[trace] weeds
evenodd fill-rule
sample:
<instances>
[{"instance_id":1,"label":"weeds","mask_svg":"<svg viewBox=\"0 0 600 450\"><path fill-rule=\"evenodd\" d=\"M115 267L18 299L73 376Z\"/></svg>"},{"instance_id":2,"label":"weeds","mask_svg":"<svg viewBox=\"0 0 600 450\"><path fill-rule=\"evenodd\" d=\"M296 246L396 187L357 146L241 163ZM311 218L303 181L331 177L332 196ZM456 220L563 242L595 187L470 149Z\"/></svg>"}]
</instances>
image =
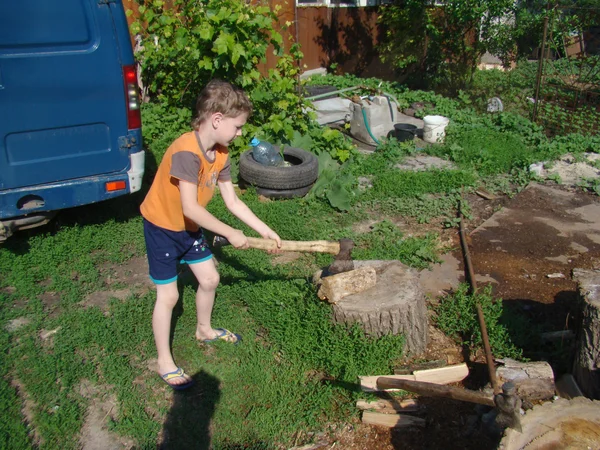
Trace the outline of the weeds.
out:
<instances>
[{"instance_id":1,"label":"weeds","mask_svg":"<svg viewBox=\"0 0 600 450\"><path fill-rule=\"evenodd\" d=\"M507 326L501 322L503 311L502 301L493 299L490 285L474 294L468 294L469 285L461 284L453 294L443 299L434 310L436 314L434 320L437 326L446 334L455 338L458 342L467 346L471 349L482 348L482 340L477 315L476 304L480 304L484 314L492 352L495 357L521 358L522 350L515 346L511 339Z\"/></svg>"}]
</instances>

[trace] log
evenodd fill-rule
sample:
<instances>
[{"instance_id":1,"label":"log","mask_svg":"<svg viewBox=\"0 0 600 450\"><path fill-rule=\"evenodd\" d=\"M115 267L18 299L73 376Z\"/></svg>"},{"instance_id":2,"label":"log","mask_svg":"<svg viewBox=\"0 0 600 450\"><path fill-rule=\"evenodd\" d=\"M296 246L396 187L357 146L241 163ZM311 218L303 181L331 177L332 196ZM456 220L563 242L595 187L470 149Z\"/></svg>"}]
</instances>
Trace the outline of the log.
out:
<instances>
[{"instance_id":1,"label":"log","mask_svg":"<svg viewBox=\"0 0 600 450\"><path fill-rule=\"evenodd\" d=\"M550 364L544 361L528 362L523 363L509 358L495 360L503 365L496 367L496 375L500 385L506 382L514 382L517 394L521 399L530 401L543 400L552 398L555 394L554 373Z\"/></svg>"},{"instance_id":2,"label":"log","mask_svg":"<svg viewBox=\"0 0 600 450\"><path fill-rule=\"evenodd\" d=\"M360 293L353 294L345 297L343 301L333 305L333 318L335 322L351 324L358 323L369 336L378 337L389 334L402 334L405 339L405 355L420 355L426 350L428 335L427 309L424 295L417 271L397 261L355 261L355 267L373 266L376 270L377 282L374 286Z\"/></svg>"},{"instance_id":3,"label":"log","mask_svg":"<svg viewBox=\"0 0 600 450\"><path fill-rule=\"evenodd\" d=\"M480 392L467 390L460 388L450 386L440 385L433 383L405 380L387 377L380 377L377 381L377 386L381 389L388 389L392 388L401 389L420 394L425 396L449 398L462 401L490 406L496 406L492 396Z\"/></svg>"},{"instance_id":4,"label":"log","mask_svg":"<svg viewBox=\"0 0 600 450\"><path fill-rule=\"evenodd\" d=\"M578 306L580 322L576 327L575 355L573 369L573 375L581 391L588 397L596 400L600 399L600 271L595 270L573 269L573 278L578 284Z\"/></svg>"},{"instance_id":5,"label":"log","mask_svg":"<svg viewBox=\"0 0 600 450\"><path fill-rule=\"evenodd\" d=\"M389 428L396 428L416 426L425 426L425 421L424 419L408 415L400 414L387 414L365 411L362 417L362 422L366 424L388 427Z\"/></svg>"},{"instance_id":6,"label":"log","mask_svg":"<svg viewBox=\"0 0 600 450\"><path fill-rule=\"evenodd\" d=\"M375 410L381 413L392 414L398 412L416 412L422 409L418 401L414 399L398 400L379 399L375 401L367 401L363 399L359 399L356 403L356 407L361 410Z\"/></svg>"},{"instance_id":7,"label":"log","mask_svg":"<svg viewBox=\"0 0 600 450\"><path fill-rule=\"evenodd\" d=\"M321 278L320 288L317 294L321 300L326 300L330 303L335 304L345 297L354 294L362 292L376 285L376 270L372 267L363 267L357 269Z\"/></svg>"}]
</instances>

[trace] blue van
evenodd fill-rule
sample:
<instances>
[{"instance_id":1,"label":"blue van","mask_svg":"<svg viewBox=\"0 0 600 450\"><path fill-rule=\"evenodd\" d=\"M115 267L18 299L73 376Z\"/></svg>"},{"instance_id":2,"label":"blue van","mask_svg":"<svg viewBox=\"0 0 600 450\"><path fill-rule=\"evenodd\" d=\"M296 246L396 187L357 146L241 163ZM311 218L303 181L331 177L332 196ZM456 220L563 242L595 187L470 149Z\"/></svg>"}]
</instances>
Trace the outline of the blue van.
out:
<instances>
[{"instance_id":1,"label":"blue van","mask_svg":"<svg viewBox=\"0 0 600 450\"><path fill-rule=\"evenodd\" d=\"M142 146L140 104L135 62L126 17L121 0L25 0L11 1L1 0L0 5L0 242L17 230L41 225L47 222L58 210L101 201L137 191L141 188L145 155Z\"/></svg>"}]
</instances>

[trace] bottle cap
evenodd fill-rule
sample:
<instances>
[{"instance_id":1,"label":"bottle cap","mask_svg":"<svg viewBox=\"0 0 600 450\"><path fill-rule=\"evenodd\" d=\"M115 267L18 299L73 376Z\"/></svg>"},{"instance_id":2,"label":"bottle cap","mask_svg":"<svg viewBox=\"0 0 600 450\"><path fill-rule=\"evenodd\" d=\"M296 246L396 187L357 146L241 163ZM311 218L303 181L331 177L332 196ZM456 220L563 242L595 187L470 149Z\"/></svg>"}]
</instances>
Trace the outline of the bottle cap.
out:
<instances>
[{"instance_id":1,"label":"bottle cap","mask_svg":"<svg viewBox=\"0 0 600 450\"><path fill-rule=\"evenodd\" d=\"M259 145L260 141L255 137L251 140L250 145L253 147L257 147L255 146Z\"/></svg>"}]
</instances>

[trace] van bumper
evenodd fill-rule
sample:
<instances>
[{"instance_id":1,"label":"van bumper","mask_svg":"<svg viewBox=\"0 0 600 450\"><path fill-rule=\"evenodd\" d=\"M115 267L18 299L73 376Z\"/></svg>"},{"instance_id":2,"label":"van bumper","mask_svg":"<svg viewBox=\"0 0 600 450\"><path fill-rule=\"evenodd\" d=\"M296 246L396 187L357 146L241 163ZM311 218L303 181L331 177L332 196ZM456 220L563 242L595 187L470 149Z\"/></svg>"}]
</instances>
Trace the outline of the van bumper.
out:
<instances>
[{"instance_id":1,"label":"van bumper","mask_svg":"<svg viewBox=\"0 0 600 450\"><path fill-rule=\"evenodd\" d=\"M60 182L8 190L0 191L0 220L32 215L36 213L59 210L98 202L121 196L130 193L130 178L127 172L123 173L95 176ZM106 188L106 182L124 181L126 185L125 189L109 192Z\"/></svg>"}]
</instances>

